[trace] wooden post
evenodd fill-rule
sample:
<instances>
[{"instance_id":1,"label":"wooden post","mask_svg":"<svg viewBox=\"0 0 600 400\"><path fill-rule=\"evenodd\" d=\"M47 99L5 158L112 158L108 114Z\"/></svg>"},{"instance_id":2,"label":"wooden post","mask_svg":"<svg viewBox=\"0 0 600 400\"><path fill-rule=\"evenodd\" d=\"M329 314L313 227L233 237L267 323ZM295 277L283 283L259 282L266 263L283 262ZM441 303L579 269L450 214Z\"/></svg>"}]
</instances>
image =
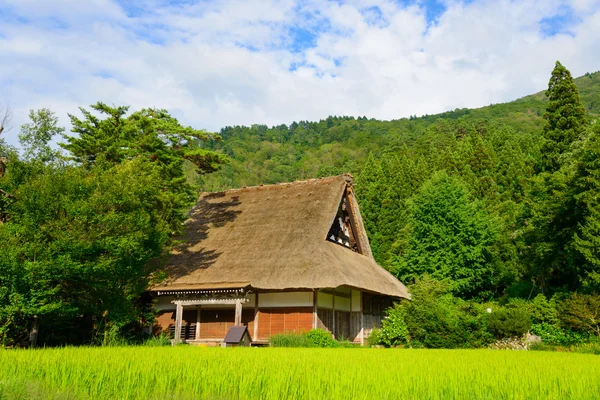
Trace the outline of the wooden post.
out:
<instances>
[{"instance_id":1,"label":"wooden post","mask_svg":"<svg viewBox=\"0 0 600 400\"><path fill-rule=\"evenodd\" d=\"M240 299L238 297L235 302L235 323L233 323L237 326L239 326L243 323L241 323L242 319L242 304Z\"/></svg>"},{"instance_id":2,"label":"wooden post","mask_svg":"<svg viewBox=\"0 0 600 400\"><path fill-rule=\"evenodd\" d=\"M332 326L333 324L332 329L333 337L336 338L336 321L335 302L335 291L333 291L332 300L332 322L333 320Z\"/></svg>"},{"instance_id":3,"label":"wooden post","mask_svg":"<svg viewBox=\"0 0 600 400\"><path fill-rule=\"evenodd\" d=\"M252 338L255 341L259 340L258 339L258 334L259 314L259 295L258 291L255 295L254 319L254 330Z\"/></svg>"},{"instance_id":4,"label":"wooden post","mask_svg":"<svg viewBox=\"0 0 600 400\"><path fill-rule=\"evenodd\" d=\"M313 320L312 327L313 329L317 329L318 327L318 321L317 302L318 290L314 290L316 291L313 291Z\"/></svg>"},{"instance_id":5,"label":"wooden post","mask_svg":"<svg viewBox=\"0 0 600 400\"><path fill-rule=\"evenodd\" d=\"M36 346L39 329L39 317L35 314L33 321L32 329L31 330L29 339L30 343L30 347L35 348Z\"/></svg>"},{"instance_id":6,"label":"wooden post","mask_svg":"<svg viewBox=\"0 0 600 400\"><path fill-rule=\"evenodd\" d=\"M195 336L195 340L200 340L200 331L201 313L201 306L199 305L197 309L196 327Z\"/></svg>"},{"instance_id":7,"label":"wooden post","mask_svg":"<svg viewBox=\"0 0 600 400\"><path fill-rule=\"evenodd\" d=\"M177 301L176 306L176 312L175 327L175 331L174 344L177 344L181 342L182 319L183 311L183 307L181 303Z\"/></svg>"},{"instance_id":8,"label":"wooden post","mask_svg":"<svg viewBox=\"0 0 600 400\"><path fill-rule=\"evenodd\" d=\"M363 303L364 305L363 298L363 294L364 293L360 292L360 334L361 344L363 347L365 343L364 332L364 320Z\"/></svg>"}]
</instances>

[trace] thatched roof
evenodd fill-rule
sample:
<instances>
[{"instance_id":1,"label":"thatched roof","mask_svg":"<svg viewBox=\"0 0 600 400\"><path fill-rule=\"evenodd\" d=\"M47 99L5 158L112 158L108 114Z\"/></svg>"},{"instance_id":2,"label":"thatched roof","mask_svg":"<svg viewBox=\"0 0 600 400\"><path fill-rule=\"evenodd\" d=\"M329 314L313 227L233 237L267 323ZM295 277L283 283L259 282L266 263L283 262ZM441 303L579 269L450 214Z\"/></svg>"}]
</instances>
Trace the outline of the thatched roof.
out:
<instances>
[{"instance_id":1,"label":"thatched roof","mask_svg":"<svg viewBox=\"0 0 600 400\"><path fill-rule=\"evenodd\" d=\"M317 289L345 286L386 295L408 298L407 288L393 276L378 265L372 257L360 215L351 190L352 180L348 174L334 177L289 183L230 190L217 193L203 193L190 213L181 243L172 252L167 262L168 279L151 290L158 291L169 291L248 287L265 290ZM364 255L326 239L342 198L347 193L355 213L354 221L358 230L357 235L362 245Z\"/></svg>"}]
</instances>

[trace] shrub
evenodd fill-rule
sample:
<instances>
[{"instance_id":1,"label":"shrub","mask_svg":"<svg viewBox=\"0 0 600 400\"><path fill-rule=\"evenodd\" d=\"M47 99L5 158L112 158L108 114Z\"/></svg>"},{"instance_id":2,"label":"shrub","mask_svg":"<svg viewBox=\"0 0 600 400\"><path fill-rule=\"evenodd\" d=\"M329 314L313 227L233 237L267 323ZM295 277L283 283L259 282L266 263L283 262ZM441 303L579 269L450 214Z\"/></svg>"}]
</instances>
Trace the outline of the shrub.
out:
<instances>
[{"instance_id":1,"label":"shrub","mask_svg":"<svg viewBox=\"0 0 600 400\"><path fill-rule=\"evenodd\" d=\"M450 295L448 283L436 281L429 278L423 278L409 288L412 296L412 302L406 303L406 313L404 317L411 341L410 346L414 347L418 344L430 348L460 348L483 347L491 340L486 330L487 315L482 306L472 302L467 302Z\"/></svg>"},{"instance_id":2,"label":"shrub","mask_svg":"<svg viewBox=\"0 0 600 400\"><path fill-rule=\"evenodd\" d=\"M600 355L600 344L596 343L584 343L568 346L561 346L551 345L543 343L538 343L530 346L530 350L545 351L552 351L571 352Z\"/></svg>"},{"instance_id":3,"label":"shrub","mask_svg":"<svg viewBox=\"0 0 600 400\"><path fill-rule=\"evenodd\" d=\"M313 343L309 340L305 334L295 333L287 333L283 334L277 334L270 337L270 346L275 347L314 347Z\"/></svg>"},{"instance_id":4,"label":"shrub","mask_svg":"<svg viewBox=\"0 0 600 400\"><path fill-rule=\"evenodd\" d=\"M529 330L531 324L529 316L524 306L520 304L510 304L505 307L501 307L495 310L493 310L488 319L488 330L498 338L521 336Z\"/></svg>"},{"instance_id":5,"label":"shrub","mask_svg":"<svg viewBox=\"0 0 600 400\"><path fill-rule=\"evenodd\" d=\"M600 318L597 317L600 315L600 295L596 294L592 294L588 295L584 294L574 293L569 297L562 301L557 305L562 325L573 330L593 334L600 338Z\"/></svg>"},{"instance_id":6,"label":"shrub","mask_svg":"<svg viewBox=\"0 0 600 400\"><path fill-rule=\"evenodd\" d=\"M156 336L152 336L147 339L143 342L143 346L155 347L162 346L170 346L172 345L171 341L167 335L163 333L159 334L161 335Z\"/></svg>"},{"instance_id":7,"label":"shrub","mask_svg":"<svg viewBox=\"0 0 600 400\"><path fill-rule=\"evenodd\" d=\"M315 347L331 348L332 347L339 347L339 343L335 341L330 333L324 330L320 329L313 329L308 332L304 334L308 341Z\"/></svg>"},{"instance_id":8,"label":"shrub","mask_svg":"<svg viewBox=\"0 0 600 400\"><path fill-rule=\"evenodd\" d=\"M375 346L383 345L383 335L380 329L372 329L371 333L370 334L367 338L367 342L368 346L372 347Z\"/></svg>"},{"instance_id":9,"label":"shrub","mask_svg":"<svg viewBox=\"0 0 600 400\"><path fill-rule=\"evenodd\" d=\"M362 346L358 343L355 343L349 340L342 340L338 342L338 347L343 348L357 348Z\"/></svg>"},{"instance_id":10,"label":"shrub","mask_svg":"<svg viewBox=\"0 0 600 400\"><path fill-rule=\"evenodd\" d=\"M340 347L340 343L333 339L331 333L321 329L313 329L304 333L287 333L274 335L270 337L270 345L273 347L318 347L327 348Z\"/></svg>"},{"instance_id":11,"label":"shrub","mask_svg":"<svg viewBox=\"0 0 600 400\"><path fill-rule=\"evenodd\" d=\"M583 353L600 355L600 343L584 343L573 346L573 351L576 352Z\"/></svg>"},{"instance_id":12,"label":"shrub","mask_svg":"<svg viewBox=\"0 0 600 400\"><path fill-rule=\"evenodd\" d=\"M545 323L550 325L554 325L558 323L557 313L555 300L553 297L550 301L542 294L538 294L533 300L530 304L530 312L533 322L538 324Z\"/></svg>"},{"instance_id":13,"label":"shrub","mask_svg":"<svg viewBox=\"0 0 600 400\"><path fill-rule=\"evenodd\" d=\"M545 323L532 324L530 329L531 333L540 336L543 342L547 344L565 346L583 343L589 341L589 335L563 328L557 324L550 324L543 322Z\"/></svg>"},{"instance_id":14,"label":"shrub","mask_svg":"<svg viewBox=\"0 0 600 400\"><path fill-rule=\"evenodd\" d=\"M397 303L389 309L388 309L386 318L382 321L381 338L381 343L389 347L408 343L410 340L408 329L405 321L406 309L403 304Z\"/></svg>"}]
</instances>

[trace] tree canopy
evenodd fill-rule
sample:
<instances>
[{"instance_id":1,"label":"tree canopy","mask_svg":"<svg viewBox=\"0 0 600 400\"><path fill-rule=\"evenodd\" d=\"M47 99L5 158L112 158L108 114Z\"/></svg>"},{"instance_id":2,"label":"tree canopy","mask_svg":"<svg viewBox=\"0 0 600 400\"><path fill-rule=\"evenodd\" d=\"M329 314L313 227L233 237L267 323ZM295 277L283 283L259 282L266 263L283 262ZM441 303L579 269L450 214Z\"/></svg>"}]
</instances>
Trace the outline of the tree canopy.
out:
<instances>
[{"instance_id":1,"label":"tree canopy","mask_svg":"<svg viewBox=\"0 0 600 400\"><path fill-rule=\"evenodd\" d=\"M546 121L543 129L545 142L542 148L544 171L555 171L560 168L561 161L560 156L568 150L570 145L581 136L588 126L585 109L580 99L579 92L570 73L558 60L548 83L548 88L545 93L549 101L543 116Z\"/></svg>"},{"instance_id":2,"label":"tree canopy","mask_svg":"<svg viewBox=\"0 0 600 400\"><path fill-rule=\"evenodd\" d=\"M7 195L0 199L0 326L0 343L6 345L25 340L32 317L40 321L43 340L47 344L74 343L82 339L69 338L71 324L77 320L97 340L109 340L111 336L133 331L152 319L152 315L141 300L172 236L180 231L187 210L195 198L199 187L187 179L185 164L192 162L198 172L204 173L216 170L226 157L203 147L206 141L217 140L219 136L182 126L164 110L145 109L127 116L127 107L109 107L99 102L91 107L99 116L83 109L84 120L72 117L74 136L65 136L67 142L60 145L68 152L62 155L48 145L54 136L63 134L53 113L46 109L30 112L31 121L22 127L20 137L24 157L12 150L7 160L6 174L0 178L0 190Z\"/></svg>"}]
</instances>

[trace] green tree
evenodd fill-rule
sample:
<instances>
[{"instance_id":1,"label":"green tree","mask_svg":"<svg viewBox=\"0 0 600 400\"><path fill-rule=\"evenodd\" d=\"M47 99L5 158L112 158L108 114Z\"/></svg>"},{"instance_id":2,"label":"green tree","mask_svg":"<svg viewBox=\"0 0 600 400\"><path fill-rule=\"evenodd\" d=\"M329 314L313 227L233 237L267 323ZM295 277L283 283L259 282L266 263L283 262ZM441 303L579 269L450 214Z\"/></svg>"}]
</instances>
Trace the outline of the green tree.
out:
<instances>
[{"instance_id":1,"label":"green tree","mask_svg":"<svg viewBox=\"0 0 600 400\"><path fill-rule=\"evenodd\" d=\"M377 218L381 211L385 185L383 173L380 162L376 160L373 154L369 154L368 158L356 182L356 195L360 205L361 212L364 217L366 230L368 235L373 254L376 260L380 260L380 253L377 238L379 231L377 224Z\"/></svg>"},{"instance_id":2,"label":"green tree","mask_svg":"<svg viewBox=\"0 0 600 400\"><path fill-rule=\"evenodd\" d=\"M558 170L561 164L560 156L568 150L570 145L581 136L588 126L585 109L581 102L578 90L569 71L557 60L549 82L548 88L545 93L549 100L544 117L546 121L543 129L545 141L542 149L543 157L543 169L550 172Z\"/></svg>"},{"instance_id":3,"label":"green tree","mask_svg":"<svg viewBox=\"0 0 600 400\"><path fill-rule=\"evenodd\" d=\"M143 109L127 116L128 106L111 107L99 102L90 107L104 118L99 118L91 112L81 108L84 118L80 119L70 114L72 130L77 136L64 136L66 143L59 144L67 150L71 158L89 168L98 162L107 167L137 158L151 162L153 168L157 169L157 174L162 190L169 196L175 213L169 219L178 220L178 215L196 198L196 192L187 179L184 168L185 162L191 162L196 168L196 173L202 174L215 171L228 160L225 156L207 148L204 143L221 139L218 135L209 134L205 131L183 126L165 110L157 109Z\"/></svg>"},{"instance_id":4,"label":"green tree","mask_svg":"<svg viewBox=\"0 0 600 400\"><path fill-rule=\"evenodd\" d=\"M576 189L574 179L575 173L573 168L580 156L578 148L585 141L584 134L589 126L578 92L570 73L564 66L557 62L552 74L546 94L549 100L544 117L546 121L543 130L545 139L541 149L541 161L543 171L531 179L529 190L523 209L524 238L526 245L523 259L529 264L529 273L538 286L543 290L552 287L565 287L573 291L581 285L581 274L584 261L574 245L574 236L586 213L581 206L580 195L581 189Z\"/></svg>"},{"instance_id":5,"label":"green tree","mask_svg":"<svg viewBox=\"0 0 600 400\"><path fill-rule=\"evenodd\" d=\"M589 295L577 293L572 294L558 305L561 321L566 327L574 330L593 334L600 338L600 294L589 294Z\"/></svg>"},{"instance_id":6,"label":"green tree","mask_svg":"<svg viewBox=\"0 0 600 400\"><path fill-rule=\"evenodd\" d=\"M62 135L66 129L58 126L58 119L55 113L45 108L43 108L35 111L31 109L29 114L30 122L21 126L21 130L18 136L25 158L29 160L35 159L41 162L47 162L55 159L59 153L53 149L49 144L53 137Z\"/></svg>"},{"instance_id":7,"label":"green tree","mask_svg":"<svg viewBox=\"0 0 600 400\"><path fill-rule=\"evenodd\" d=\"M0 342L6 344L24 337L28 320L34 316L41 318L41 331L55 320L65 321L78 315L92 315L97 318L97 330L121 329L128 324L138 322L142 316L135 302L147 287L147 279L153 268L147 261L160 255L171 233L181 225L182 217L174 221L169 218L175 214L169 195L162 190L159 172L148 160L134 159L109 168L95 167L90 170L73 165L48 165L43 172L31 177L14 191L15 200L10 207L11 218L0 227L0 325L6 328L4 332L0 331Z\"/></svg>"},{"instance_id":8,"label":"green tree","mask_svg":"<svg viewBox=\"0 0 600 400\"><path fill-rule=\"evenodd\" d=\"M583 256L585 263L580 274L584 284L593 290L600 290L600 200L599 196L600 190L600 124L596 123L586 143L577 165L573 186L575 203L577 207L576 211L580 216L578 226L574 238L574 246Z\"/></svg>"},{"instance_id":9,"label":"green tree","mask_svg":"<svg viewBox=\"0 0 600 400\"><path fill-rule=\"evenodd\" d=\"M398 277L405 282L412 282L417 278L426 274L437 280L449 280L454 293L464 296L489 296L498 277L495 261L491 249L497 237L498 230L495 219L484 211L480 202L469 200L466 188L455 178L451 177L444 172L437 172L430 181L424 184L421 190L411 201L409 223L411 232L406 256L398 260L395 265Z\"/></svg>"},{"instance_id":10,"label":"green tree","mask_svg":"<svg viewBox=\"0 0 600 400\"><path fill-rule=\"evenodd\" d=\"M452 296L449 284L432 279L428 276L424 276L408 287L412 297L410 301L402 302L400 306L406 309L402 316L409 335L403 334L411 346L424 346L430 348L461 348L484 347L490 342L490 336L485 329L485 321L488 316L484 309L476 303L463 300Z\"/></svg>"},{"instance_id":11,"label":"green tree","mask_svg":"<svg viewBox=\"0 0 600 400\"><path fill-rule=\"evenodd\" d=\"M194 162L200 173L215 171L227 160L224 156L201 146L203 142L221 139L218 135L201 130L183 126L164 109L143 109L126 116L129 106L111 107L99 102L90 107L106 119L101 119L85 109L79 108L85 119L80 119L73 115L69 115L73 126L72 131L78 136L65 136L66 142L61 144L71 155L74 160L86 164L95 162L99 157L110 163L118 163L124 160L139 157L146 158L163 166L163 172L179 178L182 163L184 159Z\"/></svg>"},{"instance_id":12,"label":"green tree","mask_svg":"<svg viewBox=\"0 0 600 400\"><path fill-rule=\"evenodd\" d=\"M521 259L527 266L527 274L542 291L561 287L573 290L579 286L579 280L577 272L577 254L573 248L573 236L578 218L574 211L573 197L569 187L571 180L566 170L560 170L553 173L542 173L532 179L526 200L523 205L520 218L523 229L522 235L524 246Z\"/></svg>"},{"instance_id":13,"label":"green tree","mask_svg":"<svg viewBox=\"0 0 600 400\"><path fill-rule=\"evenodd\" d=\"M45 343L53 343L47 334L55 334L62 324L78 316L89 316L97 333L103 333L105 339L128 332L145 321L148 315L140 300L158 263L148 261L158 259L167 247L170 236L180 231L186 209L195 198L195 192L185 175L184 165L195 165L197 172L211 172L226 160L223 156L207 148L203 142L212 138L208 133L182 126L164 110L144 110L126 116L127 107L108 107L99 102L92 108L106 118L98 117L84 110L84 120L72 117L73 131L81 135L69 137L63 146L75 163L49 157L48 141L59 131L54 115L46 110L31 113L32 122L23 127L21 138L28 156L21 160L16 152L11 152L7 172L0 180L0 190L11 195L0 197L0 344L13 344L26 338L29 324L39 325ZM65 344L63 339L54 344Z\"/></svg>"}]
</instances>

